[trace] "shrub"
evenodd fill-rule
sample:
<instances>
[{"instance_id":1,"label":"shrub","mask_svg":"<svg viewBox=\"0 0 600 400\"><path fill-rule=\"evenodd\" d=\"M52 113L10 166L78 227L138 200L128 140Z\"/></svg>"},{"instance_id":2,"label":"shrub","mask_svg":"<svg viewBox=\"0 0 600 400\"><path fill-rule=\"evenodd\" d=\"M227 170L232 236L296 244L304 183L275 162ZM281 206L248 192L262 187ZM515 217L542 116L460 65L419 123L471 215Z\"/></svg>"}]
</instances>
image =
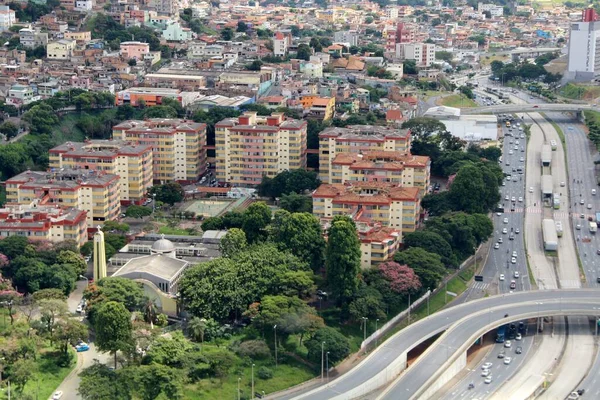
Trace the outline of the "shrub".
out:
<instances>
[{"instance_id":1,"label":"shrub","mask_svg":"<svg viewBox=\"0 0 600 400\"><path fill-rule=\"evenodd\" d=\"M257 373L259 378L265 380L271 379L273 376L273 371L267 367L263 366L259 368Z\"/></svg>"},{"instance_id":2,"label":"shrub","mask_svg":"<svg viewBox=\"0 0 600 400\"><path fill-rule=\"evenodd\" d=\"M238 355L242 357L248 357L254 359L265 359L270 358L271 355L270 350L266 343L262 340L250 340L241 343L237 350Z\"/></svg>"}]
</instances>

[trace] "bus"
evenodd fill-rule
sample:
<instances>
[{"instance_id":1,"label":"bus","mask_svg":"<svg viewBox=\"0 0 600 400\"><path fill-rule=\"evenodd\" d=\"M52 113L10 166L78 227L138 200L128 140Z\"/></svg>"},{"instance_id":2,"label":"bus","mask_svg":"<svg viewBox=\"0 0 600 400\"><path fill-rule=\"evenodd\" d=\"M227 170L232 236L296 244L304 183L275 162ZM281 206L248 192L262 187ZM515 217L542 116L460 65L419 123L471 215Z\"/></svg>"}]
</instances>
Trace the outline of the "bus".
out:
<instances>
[{"instance_id":1,"label":"bus","mask_svg":"<svg viewBox=\"0 0 600 400\"><path fill-rule=\"evenodd\" d=\"M504 343L505 341L506 330L507 326L505 325L501 326L497 329L496 343Z\"/></svg>"},{"instance_id":2,"label":"bus","mask_svg":"<svg viewBox=\"0 0 600 400\"><path fill-rule=\"evenodd\" d=\"M510 121L506 121L506 127L510 128L511 126L511 125Z\"/></svg>"}]
</instances>

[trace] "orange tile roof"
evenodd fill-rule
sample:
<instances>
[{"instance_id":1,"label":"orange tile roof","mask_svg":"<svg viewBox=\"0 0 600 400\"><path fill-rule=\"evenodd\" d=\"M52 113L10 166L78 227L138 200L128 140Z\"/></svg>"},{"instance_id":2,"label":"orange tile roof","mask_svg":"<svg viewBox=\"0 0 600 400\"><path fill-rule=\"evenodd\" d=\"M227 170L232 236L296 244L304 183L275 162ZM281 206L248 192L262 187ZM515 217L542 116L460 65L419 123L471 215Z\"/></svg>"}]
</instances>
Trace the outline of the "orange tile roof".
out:
<instances>
[{"instance_id":1,"label":"orange tile roof","mask_svg":"<svg viewBox=\"0 0 600 400\"><path fill-rule=\"evenodd\" d=\"M330 104L331 98L329 97L323 97L319 98L315 98L313 101L313 106L326 106Z\"/></svg>"}]
</instances>

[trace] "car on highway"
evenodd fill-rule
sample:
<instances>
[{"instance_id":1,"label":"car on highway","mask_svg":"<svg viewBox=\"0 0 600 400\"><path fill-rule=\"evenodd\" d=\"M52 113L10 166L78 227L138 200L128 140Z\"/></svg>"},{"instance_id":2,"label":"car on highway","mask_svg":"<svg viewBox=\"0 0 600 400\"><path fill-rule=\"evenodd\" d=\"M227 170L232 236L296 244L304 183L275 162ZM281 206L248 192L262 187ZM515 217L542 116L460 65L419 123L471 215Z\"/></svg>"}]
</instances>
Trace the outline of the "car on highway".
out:
<instances>
[{"instance_id":1,"label":"car on highway","mask_svg":"<svg viewBox=\"0 0 600 400\"><path fill-rule=\"evenodd\" d=\"M506 186L506 185L505 181L502 181L502 186Z\"/></svg>"},{"instance_id":2,"label":"car on highway","mask_svg":"<svg viewBox=\"0 0 600 400\"><path fill-rule=\"evenodd\" d=\"M529 187L529 193L533 193L533 187Z\"/></svg>"},{"instance_id":3,"label":"car on highway","mask_svg":"<svg viewBox=\"0 0 600 400\"><path fill-rule=\"evenodd\" d=\"M495 249L499 249L500 246L499 243L495 243L494 248Z\"/></svg>"},{"instance_id":4,"label":"car on highway","mask_svg":"<svg viewBox=\"0 0 600 400\"><path fill-rule=\"evenodd\" d=\"M592 209L592 205L591 204L587 204L587 209Z\"/></svg>"},{"instance_id":5,"label":"car on highway","mask_svg":"<svg viewBox=\"0 0 600 400\"><path fill-rule=\"evenodd\" d=\"M515 228L515 233L517 234L521 233L520 232L519 228Z\"/></svg>"},{"instance_id":6,"label":"car on highway","mask_svg":"<svg viewBox=\"0 0 600 400\"><path fill-rule=\"evenodd\" d=\"M514 202L516 202L516 198L513 196L512 198L511 196L511 201Z\"/></svg>"},{"instance_id":7,"label":"car on highway","mask_svg":"<svg viewBox=\"0 0 600 400\"><path fill-rule=\"evenodd\" d=\"M509 365L511 363L512 359L511 357L505 357L503 362L504 362L505 365Z\"/></svg>"},{"instance_id":8,"label":"car on highway","mask_svg":"<svg viewBox=\"0 0 600 400\"><path fill-rule=\"evenodd\" d=\"M482 364L481 368L482 370L485 369L490 369L493 365L493 363L489 362L485 362L487 363Z\"/></svg>"},{"instance_id":9,"label":"car on highway","mask_svg":"<svg viewBox=\"0 0 600 400\"><path fill-rule=\"evenodd\" d=\"M577 392L573 392L566 398L569 400L575 400L579 399L580 396L579 395Z\"/></svg>"},{"instance_id":10,"label":"car on highway","mask_svg":"<svg viewBox=\"0 0 600 400\"><path fill-rule=\"evenodd\" d=\"M514 278L517 278L517 280L520 276L518 271L515 271L514 274Z\"/></svg>"},{"instance_id":11,"label":"car on highway","mask_svg":"<svg viewBox=\"0 0 600 400\"><path fill-rule=\"evenodd\" d=\"M510 284L510 289L516 289L516 281L512 280Z\"/></svg>"},{"instance_id":12,"label":"car on highway","mask_svg":"<svg viewBox=\"0 0 600 400\"><path fill-rule=\"evenodd\" d=\"M518 151L519 150L519 146L517 145L515 145L514 148L515 151Z\"/></svg>"},{"instance_id":13,"label":"car on highway","mask_svg":"<svg viewBox=\"0 0 600 400\"><path fill-rule=\"evenodd\" d=\"M516 346L515 353L518 354L522 354L522 348L523 347L519 346L517 348Z\"/></svg>"},{"instance_id":14,"label":"car on highway","mask_svg":"<svg viewBox=\"0 0 600 400\"><path fill-rule=\"evenodd\" d=\"M561 187L565 187L565 182L563 181L561 181L560 184Z\"/></svg>"},{"instance_id":15,"label":"car on highway","mask_svg":"<svg viewBox=\"0 0 600 400\"><path fill-rule=\"evenodd\" d=\"M516 257L515 258L518 256L516 251L513 251L512 253L512 257Z\"/></svg>"},{"instance_id":16,"label":"car on highway","mask_svg":"<svg viewBox=\"0 0 600 400\"><path fill-rule=\"evenodd\" d=\"M512 178L513 182L517 182L517 176L513 176Z\"/></svg>"},{"instance_id":17,"label":"car on highway","mask_svg":"<svg viewBox=\"0 0 600 400\"><path fill-rule=\"evenodd\" d=\"M509 236L509 240L514 240L514 238L515 238L513 233L511 232Z\"/></svg>"},{"instance_id":18,"label":"car on highway","mask_svg":"<svg viewBox=\"0 0 600 400\"><path fill-rule=\"evenodd\" d=\"M510 198L509 195L506 195L505 197L505 201L509 201Z\"/></svg>"},{"instance_id":19,"label":"car on highway","mask_svg":"<svg viewBox=\"0 0 600 400\"><path fill-rule=\"evenodd\" d=\"M61 391L57 391L53 394L52 399L53 400L60 400L62 398L63 394L63 392Z\"/></svg>"},{"instance_id":20,"label":"car on highway","mask_svg":"<svg viewBox=\"0 0 600 400\"><path fill-rule=\"evenodd\" d=\"M516 338L515 336L515 340L519 341L522 340L522 336L521 333L517 333Z\"/></svg>"},{"instance_id":21,"label":"car on highway","mask_svg":"<svg viewBox=\"0 0 600 400\"><path fill-rule=\"evenodd\" d=\"M503 359L505 356L505 352L503 351L499 353L498 352L497 358L499 359Z\"/></svg>"},{"instance_id":22,"label":"car on highway","mask_svg":"<svg viewBox=\"0 0 600 400\"><path fill-rule=\"evenodd\" d=\"M524 162L525 161L524 157L520 157L520 162Z\"/></svg>"},{"instance_id":23,"label":"car on highway","mask_svg":"<svg viewBox=\"0 0 600 400\"><path fill-rule=\"evenodd\" d=\"M492 382L492 377L491 375L487 377L486 377L484 381L484 383L489 384Z\"/></svg>"},{"instance_id":24,"label":"car on highway","mask_svg":"<svg viewBox=\"0 0 600 400\"><path fill-rule=\"evenodd\" d=\"M596 189L592 189L591 192L592 195L596 195Z\"/></svg>"},{"instance_id":25,"label":"car on highway","mask_svg":"<svg viewBox=\"0 0 600 400\"><path fill-rule=\"evenodd\" d=\"M504 218L503 222L504 224L508 224L509 223L508 218Z\"/></svg>"},{"instance_id":26,"label":"car on highway","mask_svg":"<svg viewBox=\"0 0 600 400\"><path fill-rule=\"evenodd\" d=\"M576 228L577 230L581 230L581 225L580 224L576 224Z\"/></svg>"},{"instance_id":27,"label":"car on highway","mask_svg":"<svg viewBox=\"0 0 600 400\"><path fill-rule=\"evenodd\" d=\"M514 154L513 150L510 150L509 153L509 155L513 155Z\"/></svg>"},{"instance_id":28,"label":"car on highway","mask_svg":"<svg viewBox=\"0 0 600 400\"><path fill-rule=\"evenodd\" d=\"M523 197L519 197L518 200L519 202L523 202Z\"/></svg>"},{"instance_id":29,"label":"car on highway","mask_svg":"<svg viewBox=\"0 0 600 400\"><path fill-rule=\"evenodd\" d=\"M482 377L486 377L490 375L491 373L489 369L484 369L483 371L482 369L481 375Z\"/></svg>"},{"instance_id":30,"label":"car on highway","mask_svg":"<svg viewBox=\"0 0 600 400\"><path fill-rule=\"evenodd\" d=\"M507 340L506 342L505 340L504 347L505 348L511 348L512 344L513 343L509 340Z\"/></svg>"},{"instance_id":31,"label":"car on highway","mask_svg":"<svg viewBox=\"0 0 600 400\"><path fill-rule=\"evenodd\" d=\"M516 257L512 257L511 259L511 263L514 264L516 264L517 260Z\"/></svg>"},{"instance_id":32,"label":"car on highway","mask_svg":"<svg viewBox=\"0 0 600 400\"><path fill-rule=\"evenodd\" d=\"M504 274L500 274L499 279L500 281L504 281L505 280L505 276Z\"/></svg>"},{"instance_id":33,"label":"car on highway","mask_svg":"<svg viewBox=\"0 0 600 400\"><path fill-rule=\"evenodd\" d=\"M600 283L600 277L597 278L597 283Z\"/></svg>"},{"instance_id":34,"label":"car on highway","mask_svg":"<svg viewBox=\"0 0 600 400\"><path fill-rule=\"evenodd\" d=\"M503 234L507 234L508 232L507 228L503 228L502 232Z\"/></svg>"},{"instance_id":35,"label":"car on highway","mask_svg":"<svg viewBox=\"0 0 600 400\"><path fill-rule=\"evenodd\" d=\"M581 199L580 202L581 205L585 204L585 200L583 199Z\"/></svg>"}]
</instances>

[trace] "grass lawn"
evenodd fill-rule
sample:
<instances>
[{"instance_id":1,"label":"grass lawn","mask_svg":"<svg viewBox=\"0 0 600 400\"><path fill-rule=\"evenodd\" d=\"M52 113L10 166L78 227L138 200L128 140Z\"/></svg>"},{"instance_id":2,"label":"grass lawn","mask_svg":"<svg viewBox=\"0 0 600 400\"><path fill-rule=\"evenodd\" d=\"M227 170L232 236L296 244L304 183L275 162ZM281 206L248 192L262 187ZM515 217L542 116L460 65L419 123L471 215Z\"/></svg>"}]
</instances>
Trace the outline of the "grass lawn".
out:
<instances>
[{"instance_id":1,"label":"grass lawn","mask_svg":"<svg viewBox=\"0 0 600 400\"><path fill-rule=\"evenodd\" d=\"M174 227L165 226L161 226L159 229L158 233L164 234L167 235L197 235L199 234L196 230L195 233L188 230Z\"/></svg>"},{"instance_id":2,"label":"grass lawn","mask_svg":"<svg viewBox=\"0 0 600 400\"><path fill-rule=\"evenodd\" d=\"M276 368L272 360L255 360L254 374L255 392L260 393L265 392L266 394L285 389L311 379L315 376L315 372L308 366L282 353L278 358L280 362ZM185 385L183 394L185 399L237 399L238 378L240 386L241 399L251 399L252 361L242 361L234 367L227 377L221 378L203 379L196 383ZM263 366L269 368L273 373L273 378L264 380L258 377L258 369ZM210 347L205 350L210 351Z\"/></svg>"},{"instance_id":3,"label":"grass lawn","mask_svg":"<svg viewBox=\"0 0 600 400\"><path fill-rule=\"evenodd\" d=\"M76 123L80 116L75 113L67 113L60 117L60 121L58 125L54 127L52 134L53 137L57 143L62 143L68 141L75 141L80 142L84 141L85 137L84 133L80 129L76 127Z\"/></svg>"},{"instance_id":4,"label":"grass lawn","mask_svg":"<svg viewBox=\"0 0 600 400\"><path fill-rule=\"evenodd\" d=\"M506 55L492 55L495 53L492 53L479 58L482 66L488 65L492 62L496 60L506 63L510 61L510 57Z\"/></svg>"},{"instance_id":5,"label":"grass lawn","mask_svg":"<svg viewBox=\"0 0 600 400\"><path fill-rule=\"evenodd\" d=\"M600 96L600 87L596 86L580 85L569 83L560 89L559 94L564 97L571 99L580 100L592 100Z\"/></svg>"},{"instance_id":6,"label":"grass lawn","mask_svg":"<svg viewBox=\"0 0 600 400\"><path fill-rule=\"evenodd\" d=\"M444 106L453 107L463 108L468 107L476 107L479 105L472 100L465 97L466 96L461 96L457 94L447 96L440 99L439 103Z\"/></svg>"},{"instance_id":7,"label":"grass lawn","mask_svg":"<svg viewBox=\"0 0 600 400\"><path fill-rule=\"evenodd\" d=\"M586 121L586 125L588 122L599 123L600 123L600 112L588 110L587 110L585 111L584 112L584 116Z\"/></svg>"}]
</instances>

